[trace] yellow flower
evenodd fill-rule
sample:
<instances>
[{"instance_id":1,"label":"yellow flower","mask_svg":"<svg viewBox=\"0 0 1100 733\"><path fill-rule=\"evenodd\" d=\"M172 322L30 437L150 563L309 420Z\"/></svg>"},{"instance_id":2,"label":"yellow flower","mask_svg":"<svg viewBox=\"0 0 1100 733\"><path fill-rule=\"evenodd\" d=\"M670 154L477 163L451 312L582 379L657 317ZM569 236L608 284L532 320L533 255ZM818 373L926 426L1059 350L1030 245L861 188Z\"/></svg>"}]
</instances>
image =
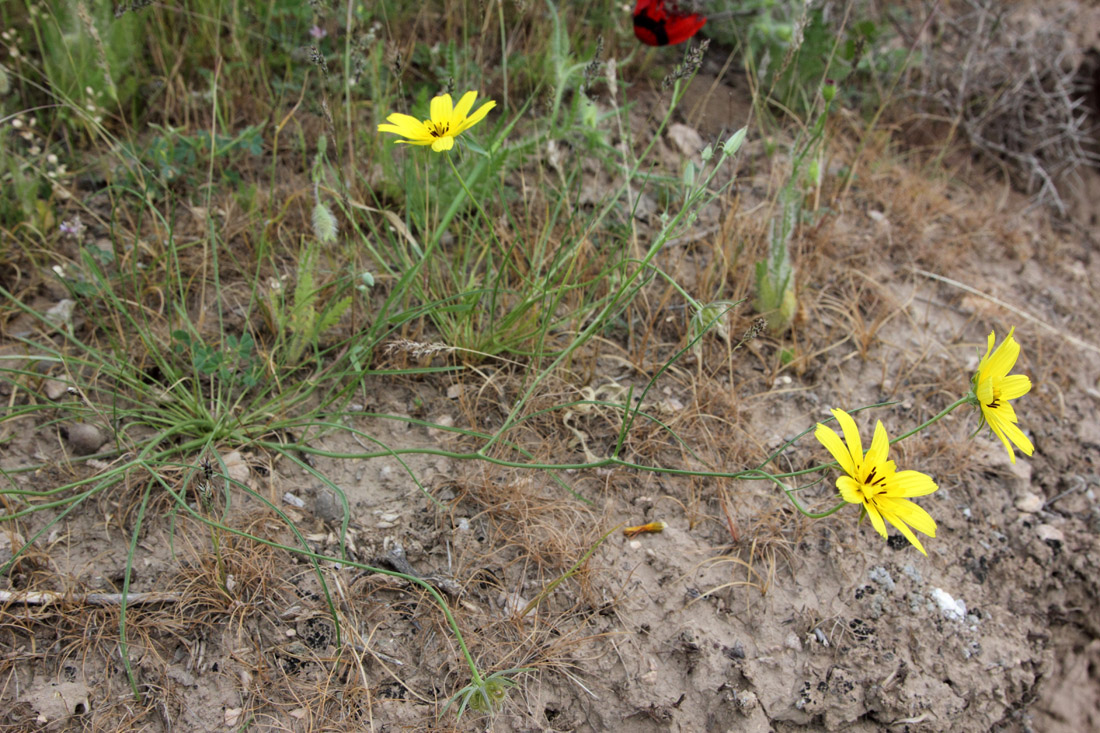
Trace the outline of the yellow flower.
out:
<instances>
[{"instance_id":1,"label":"yellow flower","mask_svg":"<svg viewBox=\"0 0 1100 733\"><path fill-rule=\"evenodd\" d=\"M1028 456L1032 455L1034 446L1017 425L1017 416L1009 401L1021 397L1031 390L1031 380L1025 375L1008 375L1019 357L1020 347L1013 337L1014 327L1003 342L994 350L995 332L990 333L987 340L987 352L980 362L976 373L972 379L972 394L980 409L983 423L987 423L992 431L1004 444L1011 461L1015 463L1013 444Z\"/></svg>"},{"instance_id":2,"label":"yellow flower","mask_svg":"<svg viewBox=\"0 0 1100 733\"><path fill-rule=\"evenodd\" d=\"M819 423L814 434L848 475L839 477L836 484L844 501L862 505L861 517L864 511L880 535L887 537L885 522L892 524L923 554L927 554L910 527L935 538L936 524L926 511L907 498L932 494L939 488L928 475L915 471L897 471L894 461L888 460L889 440L881 422L877 422L870 448L864 455L858 429L853 419L844 411L834 408L833 414L843 431L844 441L831 428Z\"/></svg>"},{"instance_id":3,"label":"yellow flower","mask_svg":"<svg viewBox=\"0 0 1100 733\"><path fill-rule=\"evenodd\" d=\"M490 100L469 116L478 93L474 91L470 91L463 95L455 107L449 94L443 94L432 99L430 105L430 119L422 121L409 115L398 113L391 114L387 119L388 124L380 124L377 129L382 132L391 132L407 138L396 142L418 145L431 145L434 152L448 151L453 147L455 137L481 121L495 105L495 101Z\"/></svg>"}]
</instances>

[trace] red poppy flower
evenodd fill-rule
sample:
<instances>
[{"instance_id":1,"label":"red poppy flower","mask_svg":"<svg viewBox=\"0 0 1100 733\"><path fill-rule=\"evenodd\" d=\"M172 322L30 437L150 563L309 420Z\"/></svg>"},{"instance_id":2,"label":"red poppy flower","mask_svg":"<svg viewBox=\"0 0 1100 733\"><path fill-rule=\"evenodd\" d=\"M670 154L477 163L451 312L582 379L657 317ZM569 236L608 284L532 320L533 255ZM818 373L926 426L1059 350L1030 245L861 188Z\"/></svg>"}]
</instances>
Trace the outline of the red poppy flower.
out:
<instances>
[{"instance_id":1,"label":"red poppy flower","mask_svg":"<svg viewBox=\"0 0 1100 733\"><path fill-rule=\"evenodd\" d=\"M633 14L634 34L641 42L653 46L675 45L686 41L697 33L708 20L698 13L684 14L672 3L668 3L664 0L638 0Z\"/></svg>"}]
</instances>

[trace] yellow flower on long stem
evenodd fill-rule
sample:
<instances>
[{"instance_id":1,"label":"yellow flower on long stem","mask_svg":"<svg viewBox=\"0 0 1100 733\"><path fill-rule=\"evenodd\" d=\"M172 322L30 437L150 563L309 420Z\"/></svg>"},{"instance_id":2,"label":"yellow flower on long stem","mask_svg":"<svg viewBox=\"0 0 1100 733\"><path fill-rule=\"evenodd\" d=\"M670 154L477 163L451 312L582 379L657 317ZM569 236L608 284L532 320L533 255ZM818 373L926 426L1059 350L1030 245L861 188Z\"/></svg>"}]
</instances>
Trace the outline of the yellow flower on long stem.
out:
<instances>
[{"instance_id":1,"label":"yellow flower on long stem","mask_svg":"<svg viewBox=\"0 0 1100 733\"><path fill-rule=\"evenodd\" d=\"M886 522L892 524L923 554L928 555L910 528L935 538L936 525L929 513L908 499L933 493L939 488L928 475L913 470L897 471L895 462L888 459L890 443L881 421L877 422L869 450L864 454L858 429L850 414L835 408L832 412L843 432L843 440L831 428L819 423L814 435L832 455L847 475L838 477L836 484L843 499L847 502L860 505L879 534L887 538Z\"/></svg>"},{"instance_id":2,"label":"yellow flower on long stem","mask_svg":"<svg viewBox=\"0 0 1100 733\"><path fill-rule=\"evenodd\" d=\"M453 105L450 94L443 94L432 99L430 105L430 119L422 121L409 115L398 113L390 114L386 123L378 125L378 131L394 133L406 138L396 142L417 145L431 145L433 151L438 152L448 151L453 148L455 137L484 119L488 112L496 106L495 101L490 100L473 113L469 115L477 96L477 91L469 91L462 96L457 105Z\"/></svg>"},{"instance_id":3,"label":"yellow flower on long stem","mask_svg":"<svg viewBox=\"0 0 1100 733\"><path fill-rule=\"evenodd\" d=\"M1031 390L1031 381L1025 374L1008 375L1019 357L1020 347L1014 338L1012 329L1002 343L994 350L995 332L990 333L987 340L987 352L980 362L977 371L972 379L972 395L981 412L982 419L1005 446L1011 461L1015 463L1013 444L1028 456L1032 455L1034 446L1017 425L1017 416L1009 401L1021 397Z\"/></svg>"}]
</instances>

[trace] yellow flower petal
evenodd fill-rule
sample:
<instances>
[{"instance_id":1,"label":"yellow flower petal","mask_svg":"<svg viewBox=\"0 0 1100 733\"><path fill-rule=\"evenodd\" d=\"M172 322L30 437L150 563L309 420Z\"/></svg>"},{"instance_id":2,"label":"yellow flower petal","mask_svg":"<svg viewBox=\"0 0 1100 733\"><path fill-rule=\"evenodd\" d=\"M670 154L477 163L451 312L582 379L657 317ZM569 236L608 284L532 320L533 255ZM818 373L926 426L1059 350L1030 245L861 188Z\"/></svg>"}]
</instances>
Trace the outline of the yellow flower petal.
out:
<instances>
[{"instance_id":1,"label":"yellow flower petal","mask_svg":"<svg viewBox=\"0 0 1100 733\"><path fill-rule=\"evenodd\" d=\"M460 125L460 131L464 131L481 121L496 105L495 101L490 100L483 105L477 110Z\"/></svg>"},{"instance_id":2,"label":"yellow flower petal","mask_svg":"<svg viewBox=\"0 0 1100 733\"><path fill-rule=\"evenodd\" d=\"M839 436L830 428L818 422L815 432L815 436L829 452L847 474L854 475L856 470L850 452Z\"/></svg>"},{"instance_id":3,"label":"yellow flower petal","mask_svg":"<svg viewBox=\"0 0 1100 733\"><path fill-rule=\"evenodd\" d=\"M1016 363L1020 352L1020 347L1010 333L1004 341L993 352L988 361L987 368L987 375L997 379L1004 378Z\"/></svg>"},{"instance_id":4,"label":"yellow flower petal","mask_svg":"<svg viewBox=\"0 0 1100 733\"><path fill-rule=\"evenodd\" d=\"M864 500L862 492L862 484L849 476L839 476L836 482L836 485L843 499L849 503L862 504Z\"/></svg>"},{"instance_id":5,"label":"yellow flower petal","mask_svg":"<svg viewBox=\"0 0 1100 733\"><path fill-rule=\"evenodd\" d=\"M430 114L432 123L450 123L452 119L453 105L452 100L449 94L444 94L433 98L430 103Z\"/></svg>"},{"instance_id":6,"label":"yellow flower petal","mask_svg":"<svg viewBox=\"0 0 1100 733\"><path fill-rule=\"evenodd\" d=\"M1030 379L1025 375L1009 375L1003 379L1000 386L1002 400L1011 400L1016 399L1026 394L1030 391L1032 385Z\"/></svg>"},{"instance_id":7,"label":"yellow flower petal","mask_svg":"<svg viewBox=\"0 0 1100 733\"><path fill-rule=\"evenodd\" d=\"M452 121L456 126L461 125L466 118L469 112L472 108L477 96L477 91L467 91L461 98L458 103L454 108L452 116Z\"/></svg>"},{"instance_id":8,"label":"yellow flower petal","mask_svg":"<svg viewBox=\"0 0 1100 733\"><path fill-rule=\"evenodd\" d=\"M908 499L885 499L880 505L884 515L888 517L892 516L916 530L935 538L937 526L932 517L921 507Z\"/></svg>"},{"instance_id":9,"label":"yellow flower petal","mask_svg":"<svg viewBox=\"0 0 1100 733\"><path fill-rule=\"evenodd\" d=\"M890 495L901 497L916 497L928 495L935 492L938 488L937 484L927 475L918 471L908 470L895 473L891 485Z\"/></svg>"},{"instance_id":10,"label":"yellow flower petal","mask_svg":"<svg viewBox=\"0 0 1100 733\"><path fill-rule=\"evenodd\" d=\"M991 417L987 415L987 421L992 431L1003 443L1008 453L1011 462L1015 464L1015 455L1012 447L1014 443L1022 452L1029 456L1033 454L1034 448L1033 444L1015 424L1004 419L996 414Z\"/></svg>"},{"instance_id":11,"label":"yellow flower petal","mask_svg":"<svg viewBox=\"0 0 1100 733\"><path fill-rule=\"evenodd\" d=\"M387 122L402 128L407 131L416 132L422 131L425 126L419 119L410 115L399 113L392 113L387 118Z\"/></svg>"},{"instance_id":12,"label":"yellow flower petal","mask_svg":"<svg viewBox=\"0 0 1100 733\"><path fill-rule=\"evenodd\" d=\"M920 542L917 538L905 523L898 520L892 515L887 515L887 518L893 526L899 530L907 540L923 554L927 557L927 553Z\"/></svg>"},{"instance_id":13,"label":"yellow flower petal","mask_svg":"<svg viewBox=\"0 0 1100 733\"><path fill-rule=\"evenodd\" d=\"M862 444L858 429L854 421L848 413L838 409L833 409L832 413L843 430L844 438L853 462L855 466L855 471L848 471L854 476L860 469L864 461L864 457Z\"/></svg>"},{"instance_id":14,"label":"yellow flower petal","mask_svg":"<svg viewBox=\"0 0 1100 733\"><path fill-rule=\"evenodd\" d=\"M871 521L872 525L879 534L884 538L888 537L883 517L876 506L867 502L864 506Z\"/></svg>"},{"instance_id":15,"label":"yellow flower petal","mask_svg":"<svg viewBox=\"0 0 1100 733\"><path fill-rule=\"evenodd\" d=\"M448 151L453 148L454 142L454 137L450 135L438 138L431 143L433 151L438 152Z\"/></svg>"},{"instance_id":16,"label":"yellow flower petal","mask_svg":"<svg viewBox=\"0 0 1100 733\"><path fill-rule=\"evenodd\" d=\"M871 445L865 457L865 463L869 466L878 466L886 462L890 446L886 432L881 421L877 421Z\"/></svg>"}]
</instances>

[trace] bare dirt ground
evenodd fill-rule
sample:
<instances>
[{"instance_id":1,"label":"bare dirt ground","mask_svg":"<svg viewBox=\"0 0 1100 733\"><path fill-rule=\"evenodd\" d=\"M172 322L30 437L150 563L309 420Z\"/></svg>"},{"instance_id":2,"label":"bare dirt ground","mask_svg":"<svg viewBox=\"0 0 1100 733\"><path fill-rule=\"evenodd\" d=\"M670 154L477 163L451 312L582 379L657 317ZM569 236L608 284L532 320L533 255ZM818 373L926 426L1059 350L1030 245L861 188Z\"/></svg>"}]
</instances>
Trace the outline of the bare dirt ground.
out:
<instances>
[{"instance_id":1,"label":"bare dirt ground","mask_svg":"<svg viewBox=\"0 0 1100 733\"><path fill-rule=\"evenodd\" d=\"M822 521L804 520L768 482L728 482L616 470L565 474L582 503L543 474L439 457L405 456L408 467L445 508L431 504L395 457L364 461L318 459L317 468L345 491L350 505L348 557L376 565L401 562L455 591L449 598L472 651L486 671L527 667L495 716L439 714L445 698L469 680L454 640L428 596L408 583L348 568L327 568L344 624L338 638L311 567L275 549L222 536L221 553L234 584L229 597L217 586L210 532L155 499L137 550L131 593L169 593L172 597L130 607L127 651L143 695L136 699L123 671L116 606L95 604L88 593L119 593L134 515L133 499L120 488L43 538L0 584L0 590L60 592L57 603L0 603L0 730L122 730L879 731L1100 730L1100 419L1100 259L1090 228L1053 221L1001 182L962 165L934 179L880 150L845 197L826 195L829 211L798 234L800 315L790 336L756 339L731 356L720 338L678 362L649 394L650 410L688 439L698 459L657 430L640 425L628 438L625 458L650 465L744 468L827 415L827 408L896 402L859 418L864 431L881 418L893 435L930 417L965 392L990 330L1002 338L1013 325L1024 352L1016 369L1035 384L1016 409L1036 451L1011 465L1002 447L964 410L896 449L899 464L932 474L941 490L921 501L939 523L926 558L898 536L885 543L851 508ZM508 364L489 364L455 377L381 382L364 410L492 431L518 396L518 376ZM555 384L548 402L621 396L624 386L640 387L682 344L685 316L654 290L630 314L652 324L648 344L605 341ZM707 223L716 233L669 250L661 266L688 283L744 241L739 282L750 283L770 172L757 140L740 157L736 195ZM311 473L254 451L226 457L235 475L282 507L318 551L337 552L341 508ZM619 428L616 415L595 410L531 422L524 437L547 460L566 462L607 454ZM44 462L51 467L11 479L20 488L48 488L101 465L69 463L65 425L20 429L3 454L4 469ZM743 91L703 76L695 82L707 104L688 122L705 140L729 131L745 108ZM393 447L456 447L444 431L364 415L351 425ZM516 614L617 524L664 520L668 529L631 538L614 532L572 576L522 619ZM233 525L287 542L286 530L257 502L243 502L231 514ZM809 435L782 458L796 469L825 459ZM353 435L334 432L316 445L336 452L363 450ZM855 149L838 130L829 165L852 165ZM826 507L833 493L831 476L805 497ZM729 325L734 334L749 328L754 315L744 306ZM786 347L797 357L784 367L778 353ZM31 537L39 517L18 530Z\"/></svg>"}]
</instances>

